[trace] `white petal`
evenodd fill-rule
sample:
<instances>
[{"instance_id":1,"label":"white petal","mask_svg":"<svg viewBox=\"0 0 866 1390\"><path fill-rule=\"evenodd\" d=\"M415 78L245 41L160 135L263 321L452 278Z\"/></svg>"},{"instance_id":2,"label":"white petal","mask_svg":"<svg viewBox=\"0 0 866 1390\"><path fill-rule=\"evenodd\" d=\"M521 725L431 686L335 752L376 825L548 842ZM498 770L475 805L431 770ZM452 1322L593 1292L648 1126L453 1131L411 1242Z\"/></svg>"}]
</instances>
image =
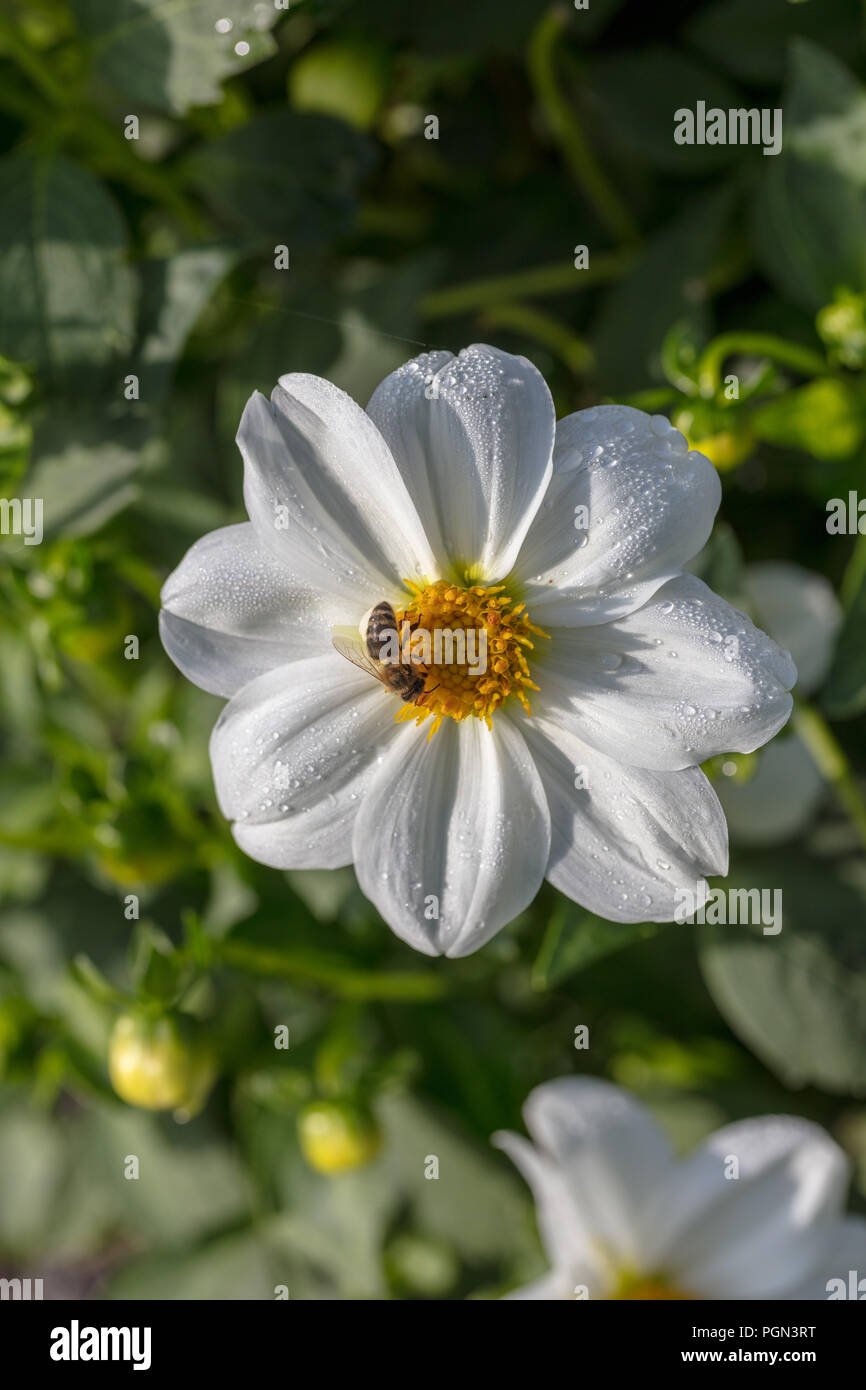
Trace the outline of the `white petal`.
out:
<instances>
[{"instance_id":1,"label":"white petal","mask_svg":"<svg viewBox=\"0 0 866 1390\"><path fill-rule=\"evenodd\" d=\"M224 709L212 734L210 751L218 800L241 848L253 858L277 868L333 868L352 862L351 835L357 811L382 751L393 738L395 701L379 684L334 653L273 670L241 690Z\"/></svg>"},{"instance_id":2,"label":"white petal","mask_svg":"<svg viewBox=\"0 0 866 1390\"><path fill-rule=\"evenodd\" d=\"M728 824L732 840L748 845L763 846L780 843L802 832L811 822L817 805L825 791L823 776L797 734L775 739L761 752L755 773L747 782L737 783L723 776L718 779L717 790Z\"/></svg>"},{"instance_id":3,"label":"white petal","mask_svg":"<svg viewBox=\"0 0 866 1390\"><path fill-rule=\"evenodd\" d=\"M622 405L604 405L575 413L558 422L554 455L555 475L514 567L530 612L542 626L599 624L636 610L699 551L709 537L722 494L717 471L701 453L689 451L684 437L664 418Z\"/></svg>"},{"instance_id":4,"label":"white petal","mask_svg":"<svg viewBox=\"0 0 866 1390\"><path fill-rule=\"evenodd\" d=\"M542 1277L533 1283L512 1291L503 1296L503 1301L566 1301L573 1295L569 1282L561 1273L551 1273Z\"/></svg>"},{"instance_id":5,"label":"white petal","mask_svg":"<svg viewBox=\"0 0 866 1390\"><path fill-rule=\"evenodd\" d=\"M472 345L455 357L439 351L413 359L383 381L371 399L367 410L386 439L419 510L430 542L441 563L460 569L477 564L477 575L491 582L508 574L549 481L555 421L552 399L542 376L528 360L485 345Z\"/></svg>"},{"instance_id":6,"label":"white petal","mask_svg":"<svg viewBox=\"0 0 866 1390\"><path fill-rule=\"evenodd\" d=\"M668 773L623 766L548 722L534 716L520 726L541 776L551 813L551 854L546 877L561 891L594 913L616 922L673 921L681 890L702 901L703 875L727 873L727 836L723 811L707 777L697 768Z\"/></svg>"},{"instance_id":7,"label":"white petal","mask_svg":"<svg viewBox=\"0 0 866 1390\"><path fill-rule=\"evenodd\" d=\"M245 463L244 495L249 515L263 543L305 580L358 607L358 616L377 599L399 595L403 578L435 577L435 564L414 505L387 446L372 421L349 396L325 380L306 374L284 375L269 400L255 392L245 407L237 438Z\"/></svg>"},{"instance_id":8,"label":"white petal","mask_svg":"<svg viewBox=\"0 0 866 1390\"><path fill-rule=\"evenodd\" d=\"M669 581L640 611L598 627L549 629L551 642L539 641L531 672L542 690L533 698L533 710L566 727L603 753L634 766L673 770L696 764L725 751L751 752L771 738L788 719L793 703L788 691L797 677L791 658L741 614L691 575Z\"/></svg>"},{"instance_id":9,"label":"white petal","mask_svg":"<svg viewBox=\"0 0 866 1390\"><path fill-rule=\"evenodd\" d=\"M566 1179L579 1220L615 1264L640 1264L646 1242L644 1212L646 1194L667 1179L673 1164L670 1146L650 1114L619 1087L595 1078L564 1077L532 1090L524 1109L527 1127L542 1153L559 1168Z\"/></svg>"},{"instance_id":10,"label":"white petal","mask_svg":"<svg viewBox=\"0 0 866 1390\"><path fill-rule=\"evenodd\" d=\"M568 1273L575 1264L590 1257L592 1232L586 1225L585 1217L576 1207L564 1172L551 1158L541 1152L522 1136L502 1130L492 1137L493 1144L506 1153L518 1169L531 1189L536 1207L536 1218L543 1247L553 1269L561 1273Z\"/></svg>"},{"instance_id":11,"label":"white petal","mask_svg":"<svg viewBox=\"0 0 866 1390\"><path fill-rule=\"evenodd\" d=\"M390 747L364 800L355 828L354 859L360 885L398 936L426 954L466 955L477 950L530 903L541 883L548 857L550 833L549 816L540 779L522 738L506 720L494 718L492 731L473 717L460 724L448 718L428 742L426 729L407 726Z\"/></svg>"},{"instance_id":12,"label":"white petal","mask_svg":"<svg viewBox=\"0 0 866 1390\"><path fill-rule=\"evenodd\" d=\"M652 1205L656 1260L681 1288L701 1298L741 1299L778 1297L810 1275L825 1257L840 1213L848 1178L848 1163L841 1149L819 1126L797 1117L771 1116L734 1123L713 1134L697 1152L680 1164Z\"/></svg>"},{"instance_id":13,"label":"white petal","mask_svg":"<svg viewBox=\"0 0 866 1390\"><path fill-rule=\"evenodd\" d=\"M746 592L753 606L757 622L764 626L777 642L790 651L798 670L798 687L804 693L810 693L820 685L829 667L843 614L831 583L821 575L787 562L766 562L747 566L744 577Z\"/></svg>"},{"instance_id":14,"label":"white petal","mask_svg":"<svg viewBox=\"0 0 866 1390\"><path fill-rule=\"evenodd\" d=\"M856 1297L861 1302L866 1294L866 1217L855 1216L841 1219L831 1231L826 1252L818 1268L805 1280L790 1291L786 1296L795 1300L828 1300L833 1293L836 1299ZM844 1287L844 1295L838 1283L840 1279Z\"/></svg>"},{"instance_id":15,"label":"white petal","mask_svg":"<svg viewBox=\"0 0 866 1390\"><path fill-rule=\"evenodd\" d=\"M252 525L247 523L213 531L196 542L167 580L162 591L161 638L169 656L189 680L213 694L229 697L245 684L274 667L328 650L331 626L344 618L334 603L302 583L261 544Z\"/></svg>"}]
</instances>

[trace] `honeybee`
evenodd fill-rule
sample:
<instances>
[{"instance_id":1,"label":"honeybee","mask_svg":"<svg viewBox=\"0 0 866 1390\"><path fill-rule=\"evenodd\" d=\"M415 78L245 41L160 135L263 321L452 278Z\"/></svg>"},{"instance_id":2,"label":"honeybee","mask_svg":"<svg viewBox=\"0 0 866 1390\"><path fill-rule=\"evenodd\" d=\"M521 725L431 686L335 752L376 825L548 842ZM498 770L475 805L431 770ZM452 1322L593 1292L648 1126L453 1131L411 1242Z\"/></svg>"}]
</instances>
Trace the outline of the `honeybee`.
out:
<instances>
[{"instance_id":1,"label":"honeybee","mask_svg":"<svg viewBox=\"0 0 866 1390\"><path fill-rule=\"evenodd\" d=\"M426 675L412 664L381 660L382 649L390 639L390 633L399 635L396 614L391 604L384 600L376 604L362 620L358 630L343 628L332 631L332 641L336 650L348 660L380 681L389 692L399 696L403 702L418 700L424 690Z\"/></svg>"}]
</instances>

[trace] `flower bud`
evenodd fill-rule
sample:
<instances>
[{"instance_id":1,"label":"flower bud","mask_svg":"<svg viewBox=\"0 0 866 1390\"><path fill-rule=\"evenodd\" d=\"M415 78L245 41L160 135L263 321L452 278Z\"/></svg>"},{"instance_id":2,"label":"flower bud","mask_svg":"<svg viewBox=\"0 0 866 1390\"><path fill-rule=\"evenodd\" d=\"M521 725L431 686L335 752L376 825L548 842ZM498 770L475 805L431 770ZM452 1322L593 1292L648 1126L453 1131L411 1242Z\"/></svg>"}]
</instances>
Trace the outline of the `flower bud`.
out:
<instances>
[{"instance_id":1,"label":"flower bud","mask_svg":"<svg viewBox=\"0 0 866 1390\"><path fill-rule=\"evenodd\" d=\"M187 1021L165 1015L152 1019L132 1013L122 1015L117 1021L109 1043L108 1063L111 1082L117 1094L130 1105L149 1110L177 1110L182 1118L189 1117L201 1109L213 1083L216 1068L212 1053Z\"/></svg>"},{"instance_id":2,"label":"flower bud","mask_svg":"<svg viewBox=\"0 0 866 1390\"><path fill-rule=\"evenodd\" d=\"M343 1101L316 1101L304 1107L298 1119L298 1133L301 1149L309 1165L319 1173L332 1174L350 1171L370 1162L379 1153L382 1142L381 1132L373 1116L359 1106Z\"/></svg>"}]
</instances>

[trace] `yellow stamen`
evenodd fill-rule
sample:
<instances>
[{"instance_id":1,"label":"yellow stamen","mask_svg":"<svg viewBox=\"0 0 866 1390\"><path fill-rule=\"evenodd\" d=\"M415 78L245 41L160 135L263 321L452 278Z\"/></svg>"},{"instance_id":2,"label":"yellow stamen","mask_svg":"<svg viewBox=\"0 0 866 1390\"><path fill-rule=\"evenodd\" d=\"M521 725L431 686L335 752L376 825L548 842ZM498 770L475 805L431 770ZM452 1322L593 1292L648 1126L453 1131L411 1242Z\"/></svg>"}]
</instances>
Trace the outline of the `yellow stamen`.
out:
<instances>
[{"instance_id":1,"label":"yellow stamen","mask_svg":"<svg viewBox=\"0 0 866 1390\"><path fill-rule=\"evenodd\" d=\"M467 634L463 652L451 650L450 655L462 655L465 659L448 663L435 660L421 669L426 673L424 689L415 702L404 705L394 716L400 722L414 720L418 725L431 718L430 738L440 726L444 716L459 721L471 716L481 719L490 727L492 714L513 696L529 715L531 711L525 689L539 690L530 677L526 654L534 648L533 637L548 637L547 633L530 622L525 603L517 602L508 595L504 584L464 587L442 579L425 587L411 581L405 581L411 597L405 608L397 610L398 630L405 621L413 633L426 631L432 644L437 633Z\"/></svg>"}]
</instances>

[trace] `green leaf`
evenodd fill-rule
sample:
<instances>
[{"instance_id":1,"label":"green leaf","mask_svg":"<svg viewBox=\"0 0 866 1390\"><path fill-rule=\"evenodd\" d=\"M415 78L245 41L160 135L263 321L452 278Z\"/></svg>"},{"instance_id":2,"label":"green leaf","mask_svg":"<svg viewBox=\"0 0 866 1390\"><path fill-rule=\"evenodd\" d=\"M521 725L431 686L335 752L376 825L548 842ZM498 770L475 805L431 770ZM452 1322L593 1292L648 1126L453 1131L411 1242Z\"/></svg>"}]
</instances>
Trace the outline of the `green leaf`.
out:
<instances>
[{"instance_id":1,"label":"green leaf","mask_svg":"<svg viewBox=\"0 0 866 1390\"><path fill-rule=\"evenodd\" d=\"M596 59L591 69L591 86L607 128L646 166L686 178L707 170L719 170L738 159L742 153L736 146L678 145L674 142L674 112L680 108L694 109L698 99L705 100L707 108L717 107L726 110L743 105L739 93L696 59L665 45L653 45L631 52Z\"/></svg>"},{"instance_id":2,"label":"green leaf","mask_svg":"<svg viewBox=\"0 0 866 1390\"><path fill-rule=\"evenodd\" d=\"M236 254L231 247L217 246L188 248L167 259L144 262L141 267L142 285L142 312L137 353L134 369L140 376L140 397L145 406L151 407L164 396L187 337L216 287L230 269Z\"/></svg>"},{"instance_id":3,"label":"green leaf","mask_svg":"<svg viewBox=\"0 0 866 1390\"><path fill-rule=\"evenodd\" d=\"M836 289L844 285L855 292L866 290L866 90L841 63L813 44L801 40L793 45L789 77L783 98L784 134L782 154L763 161L764 174L755 205L753 222L755 245L767 274L789 298L814 312L833 299Z\"/></svg>"},{"instance_id":4,"label":"green leaf","mask_svg":"<svg viewBox=\"0 0 866 1390\"><path fill-rule=\"evenodd\" d=\"M746 82L758 84L774 83L782 79L788 45L792 38L816 39L841 57L851 53L860 41L858 18L849 0L822 0L817 4L795 4L787 0L720 0L703 5L684 30L689 40L714 63L722 66Z\"/></svg>"},{"instance_id":5,"label":"green leaf","mask_svg":"<svg viewBox=\"0 0 866 1390\"><path fill-rule=\"evenodd\" d=\"M230 1145L216 1138L203 1116L181 1129L173 1122L121 1105L101 1105L93 1103L83 1120L87 1151L82 1156L102 1189L105 1206L114 1209L126 1227L151 1242L174 1248L245 1217L249 1208L249 1190L244 1171ZM135 1155L139 1162L139 1179L130 1181L125 1175L126 1155Z\"/></svg>"},{"instance_id":6,"label":"green leaf","mask_svg":"<svg viewBox=\"0 0 866 1390\"><path fill-rule=\"evenodd\" d=\"M0 186L4 190L0 219L0 352L35 366L53 381L71 384L83 367L99 368L129 349L132 339L136 281L126 262L128 232L113 199L91 174L64 158L12 155L0 161Z\"/></svg>"},{"instance_id":7,"label":"green leaf","mask_svg":"<svg viewBox=\"0 0 866 1390\"><path fill-rule=\"evenodd\" d=\"M716 593L720 594L737 607L742 607L744 602L744 560L741 546L735 532L729 524L723 521L716 524L709 540L702 551L687 567L706 583Z\"/></svg>"},{"instance_id":8,"label":"green leaf","mask_svg":"<svg viewBox=\"0 0 866 1390\"><path fill-rule=\"evenodd\" d=\"M282 12L273 5L250 0L99 0L72 0L72 7L85 34L90 38L89 48L95 70L104 81L123 93L125 99L171 113L182 114L192 105L211 105L221 100L221 81L272 55L277 47L268 32ZM237 44L246 45L246 52L237 53Z\"/></svg>"},{"instance_id":9,"label":"green leaf","mask_svg":"<svg viewBox=\"0 0 866 1390\"><path fill-rule=\"evenodd\" d=\"M846 574L843 589L848 600L843 624L835 645L833 662L822 694L822 705L830 717L836 719L849 718L866 711L866 536L860 536Z\"/></svg>"},{"instance_id":10,"label":"green leaf","mask_svg":"<svg viewBox=\"0 0 866 1390\"><path fill-rule=\"evenodd\" d=\"M26 480L27 495L44 498L44 528L46 536L60 534L71 537L90 535L140 496L139 473L156 460L157 443L149 437L149 425L139 416L122 415L120 405L112 412L92 413L88 416L56 413L44 419L37 431L34 446L34 464Z\"/></svg>"},{"instance_id":11,"label":"green leaf","mask_svg":"<svg viewBox=\"0 0 866 1390\"><path fill-rule=\"evenodd\" d=\"M562 903L554 912L532 970L533 987L539 990L556 988L573 975L606 956L639 941L651 939L661 930L661 924L653 923L624 924L606 921L571 904Z\"/></svg>"},{"instance_id":12,"label":"green leaf","mask_svg":"<svg viewBox=\"0 0 866 1390\"><path fill-rule=\"evenodd\" d=\"M750 414L749 423L757 437L778 446L801 449L817 458L832 460L851 457L866 436L866 391L857 383L839 379L827 378L814 381L758 407Z\"/></svg>"},{"instance_id":13,"label":"green leaf","mask_svg":"<svg viewBox=\"0 0 866 1390\"><path fill-rule=\"evenodd\" d=\"M816 1084L833 1093L866 1094L866 935L863 930L864 903L861 895L821 863L780 857L749 861L748 878L743 871L725 881L725 887L781 889L784 921L779 935L764 935L761 927L694 925L702 970L713 999L734 1032L788 1085Z\"/></svg>"},{"instance_id":14,"label":"green leaf","mask_svg":"<svg viewBox=\"0 0 866 1390\"><path fill-rule=\"evenodd\" d=\"M291 258L294 249L330 243L348 227L355 211L355 198L359 182L373 164L373 147L364 136L330 117L273 110L257 117L190 155L187 167L189 178L227 226L256 246L288 245Z\"/></svg>"},{"instance_id":15,"label":"green leaf","mask_svg":"<svg viewBox=\"0 0 866 1390\"><path fill-rule=\"evenodd\" d=\"M722 245L733 196L731 189L725 188L690 203L686 211L656 235L632 272L608 294L597 328L596 346L602 376L610 392L630 392L662 378L659 350L671 325L681 320L690 322L696 339L705 336L706 307L700 302L702 281Z\"/></svg>"},{"instance_id":16,"label":"green leaf","mask_svg":"<svg viewBox=\"0 0 866 1390\"><path fill-rule=\"evenodd\" d=\"M161 1251L132 1260L107 1284L106 1297L113 1300L230 1301L272 1300L277 1282L289 1285L289 1294L299 1293L292 1275L273 1258L260 1236L247 1229L208 1242L197 1248L176 1253Z\"/></svg>"}]
</instances>

